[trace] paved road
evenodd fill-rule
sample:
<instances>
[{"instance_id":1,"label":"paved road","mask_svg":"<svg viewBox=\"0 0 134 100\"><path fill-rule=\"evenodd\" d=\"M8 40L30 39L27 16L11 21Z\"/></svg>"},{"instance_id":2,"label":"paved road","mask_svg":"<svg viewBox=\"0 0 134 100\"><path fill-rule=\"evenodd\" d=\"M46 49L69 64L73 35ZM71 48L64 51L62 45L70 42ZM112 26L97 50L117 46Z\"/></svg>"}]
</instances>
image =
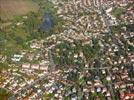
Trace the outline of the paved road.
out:
<instances>
[{"instance_id":1,"label":"paved road","mask_svg":"<svg viewBox=\"0 0 134 100\"><path fill-rule=\"evenodd\" d=\"M29 85L23 88L19 91L16 93L18 94L14 94L11 98L10 96L9 100L16 100L16 95L19 94L21 94L22 91L25 90L29 89L33 87L41 81L43 81L44 79L44 81L49 78L51 77L55 77L57 79L59 78L55 76L57 75L53 75L52 73L45 75L39 78ZM105 21L105 23L107 27L109 33L111 34L111 29L110 28L109 21L108 21L106 13L103 13L103 9L101 6L99 9L102 13L102 15ZM95 69L107 69L110 76L111 77L112 76L109 70L111 68L107 67L102 67L104 68L88 68L92 70ZM55 66L55 65L53 61L51 56L51 52L49 50L50 56L51 63L50 61L51 66ZM112 84L109 84L110 89L112 94L112 97L114 97L113 88L112 89ZM54 47L56 45L52 45L52 47L51 45L49 49ZM45 89L42 91L46 90L48 89ZM43 94L38 94L41 95ZM60 36L59 34L58 36Z\"/></svg>"},{"instance_id":2,"label":"paved road","mask_svg":"<svg viewBox=\"0 0 134 100\"><path fill-rule=\"evenodd\" d=\"M100 67L98 68L84 68L87 69L92 70L97 69L95 70L102 69L100 70L105 69L110 69L112 67Z\"/></svg>"},{"instance_id":3,"label":"paved road","mask_svg":"<svg viewBox=\"0 0 134 100\"><path fill-rule=\"evenodd\" d=\"M109 22L108 17L102 6L100 6L99 9L101 12L101 14L104 20L107 27L108 32L111 36L112 34L112 29L111 31ZM115 96L113 89L112 84L113 83L109 83L108 86L110 87L110 91L113 98L114 100ZM109 68L107 68L108 73L110 76L111 78L112 76L112 75L110 71L109 72Z\"/></svg>"},{"instance_id":4,"label":"paved road","mask_svg":"<svg viewBox=\"0 0 134 100\"><path fill-rule=\"evenodd\" d=\"M30 89L32 87L33 87L41 81L45 80L44 81L48 78L45 74L44 76L41 77L36 80L29 85L28 85L24 87L19 91L8 99L9 100L16 100L16 95L21 94L22 91Z\"/></svg>"},{"instance_id":5,"label":"paved road","mask_svg":"<svg viewBox=\"0 0 134 100\"><path fill-rule=\"evenodd\" d=\"M63 76L58 76L57 74L51 73L47 73L49 74L45 74L45 75L40 77L30 84L25 87L24 87L19 91L8 99L9 100L16 100L18 94L22 94L22 91L26 91L31 89L32 88L33 89L36 84L41 84L42 81L43 82L47 79L48 79L54 78L55 81L59 80L63 83L69 84L73 84L69 81L65 80L61 78ZM49 87L41 89L43 91L48 91L52 86ZM41 93L37 93L37 94L42 95ZM42 84L43 84L44 83L42 83ZM36 88L35 87L35 89L36 89Z\"/></svg>"},{"instance_id":6,"label":"paved road","mask_svg":"<svg viewBox=\"0 0 134 100\"><path fill-rule=\"evenodd\" d=\"M106 13L102 7L99 7L99 9L104 20L107 27L108 32L111 36L112 32L110 28L111 25L110 25L107 14Z\"/></svg>"},{"instance_id":7,"label":"paved road","mask_svg":"<svg viewBox=\"0 0 134 100\"><path fill-rule=\"evenodd\" d=\"M115 100L115 95L113 89L112 83L109 83L108 86L110 87L110 91L113 99ZM111 79L112 77L112 75L110 71L108 70L110 69L107 69L108 73L110 76Z\"/></svg>"}]
</instances>

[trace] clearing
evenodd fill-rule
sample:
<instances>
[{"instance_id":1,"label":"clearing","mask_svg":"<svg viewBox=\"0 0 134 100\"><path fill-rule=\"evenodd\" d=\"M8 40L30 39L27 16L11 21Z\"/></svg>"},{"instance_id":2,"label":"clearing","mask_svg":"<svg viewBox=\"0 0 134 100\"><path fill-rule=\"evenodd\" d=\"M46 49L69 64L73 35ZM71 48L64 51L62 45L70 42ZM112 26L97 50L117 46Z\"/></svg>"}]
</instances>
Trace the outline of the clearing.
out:
<instances>
[{"instance_id":1,"label":"clearing","mask_svg":"<svg viewBox=\"0 0 134 100\"><path fill-rule=\"evenodd\" d=\"M31 11L36 12L37 12L39 8L38 4L37 4L31 0L0 0L0 16L1 20L5 20L4 21L8 20L12 20L15 16L24 15Z\"/></svg>"}]
</instances>

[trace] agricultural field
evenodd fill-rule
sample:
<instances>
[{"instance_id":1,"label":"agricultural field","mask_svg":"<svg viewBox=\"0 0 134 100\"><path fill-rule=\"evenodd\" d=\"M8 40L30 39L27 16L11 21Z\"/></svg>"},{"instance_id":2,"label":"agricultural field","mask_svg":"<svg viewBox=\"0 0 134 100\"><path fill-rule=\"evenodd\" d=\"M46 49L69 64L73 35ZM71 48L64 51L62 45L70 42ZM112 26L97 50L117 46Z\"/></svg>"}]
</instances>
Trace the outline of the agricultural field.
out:
<instances>
[{"instance_id":1,"label":"agricultural field","mask_svg":"<svg viewBox=\"0 0 134 100\"><path fill-rule=\"evenodd\" d=\"M0 16L1 20L7 21L5 20L11 20L15 17L20 15L24 15L31 11L36 12L37 12L39 8L38 4L37 4L31 0L0 0Z\"/></svg>"}]
</instances>

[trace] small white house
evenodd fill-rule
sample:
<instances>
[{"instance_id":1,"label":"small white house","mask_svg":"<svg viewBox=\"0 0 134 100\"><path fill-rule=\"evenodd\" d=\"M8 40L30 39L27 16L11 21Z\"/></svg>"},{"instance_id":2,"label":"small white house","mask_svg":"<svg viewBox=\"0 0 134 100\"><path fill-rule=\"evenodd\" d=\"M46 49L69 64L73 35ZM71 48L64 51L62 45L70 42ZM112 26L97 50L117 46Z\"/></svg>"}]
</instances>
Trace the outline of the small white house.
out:
<instances>
[{"instance_id":1,"label":"small white house","mask_svg":"<svg viewBox=\"0 0 134 100\"><path fill-rule=\"evenodd\" d=\"M24 63L26 64L22 64L22 68L30 68L30 64L28 63Z\"/></svg>"}]
</instances>

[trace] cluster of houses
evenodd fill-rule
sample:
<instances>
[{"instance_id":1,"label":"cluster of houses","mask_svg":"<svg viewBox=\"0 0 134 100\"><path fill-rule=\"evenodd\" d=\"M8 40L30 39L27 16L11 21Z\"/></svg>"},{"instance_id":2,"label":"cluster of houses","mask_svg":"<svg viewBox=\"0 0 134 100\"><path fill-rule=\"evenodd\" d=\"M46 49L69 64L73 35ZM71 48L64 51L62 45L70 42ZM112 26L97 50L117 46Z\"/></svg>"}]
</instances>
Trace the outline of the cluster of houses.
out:
<instances>
[{"instance_id":1,"label":"cluster of houses","mask_svg":"<svg viewBox=\"0 0 134 100\"><path fill-rule=\"evenodd\" d=\"M133 48L134 44L133 42L134 32L127 32L126 27L120 32L113 35L106 33L107 25L101 13L97 8L101 5L107 8L105 12L109 19L108 20L111 25L116 25L120 24L117 18L114 17L110 12L114 9L113 5L120 6L126 6L126 4L134 2L131 0L63 0L51 0L58 9L57 13L67 22L63 25L65 29L62 33L50 36L45 40L34 40L29 42L30 50L28 51L24 51L18 54L14 54L11 58L11 63L13 63L12 70L8 69L8 71L3 71L1 74L4 78L2 82L0 82L0 87L9 89L14 93L15 99L20 100L20 99L29 100L45 100L46 98L51 99L62 100L66 98L70 100L79 100L77 99L92 100L96 99L98 100L103 99L112 100L117 98L124 100L134 100L134 83L133 85L134 77L134 57ZM77 41L75 40L81 40L82 46L91 44L91 47L94 47L93 42L93 38L98 39L98 43L100 47L100 51L104 54L97 59L97 57L91 62L83 62L82 70L76 66L70 66L68 67L65 63L65 66L62 65L63 69L59 69L56 64L51 64L53 59L49 54L49 50L55 50L55 55L61 56L56 53L60 51L65 53L65 49L61 50L60 48L57 48L60 44L69 42L73 48L77 45L73 44ZM131 7L127 10L127 14L123 15L122 18L126 18L127 22L133 23L133 16L127 16L134 13ZM85 59L84 53L82 51L74 54L72 52L69 54L74 56L75 59L80 58ZM49 70L50 65L55 65L57 68L51 72ZM1 62L5 61L6 57L0 56Z\"/></svg>"},{"instance_id":2,"label":"cluster of houses","mask_svg":"<svg viewBox=\"0 0 134 100\"><path fill-rule=\"evenodd\" d=\"M99 42L99 44L104 52L105 57L100 59L101 62L107 62L102 65L102 67L104 67L104 69L98 68L100 73L97 77L99 77L92 80L94 80L94 82L90 80L88 81L87 82L87 88L84 88L82 92L82 93L86 93L83 95L86 96L87 100L90 98L91 94L96 93L103 93L103 94L107 99L112 100L113 95L116 98L122 98L125 100L130 100L134 98L133 91L134 91L133 86L134 88L133 80L134 80L133 76L134 66L133 68L134 57L132 48L125 48L124 44L125 42L128 47L133 47L133 41L132 39L134 35L133 36L133 32L127 32L123 30L121 33L115 33L115 35L113 38L107 37L107 34L101 34L97 35ZM91 38L93 37L90 37L82 35L76 35L74 31L69 31L70 32L65 31L65 33L60 35L57 36L59 37L53 36L46 41L47 43L46 44L52 43L56 45L55 46L60 44L61 43L65 43L65 41L71 43L73 46L74 41L77 39L83 39L83 45L87 43L87 44L91 44L92 43ZM55 91L55 88L53 91L51 90L48 92L54 94L56 99L63 99L64 96L69 96L73 99L75 100L79 98L79 96L77 96L77 93L75 87L72 87L75 89L70 89L65 95L62 91L63 89L63 92L65 88L63 85L62 88ZM63 76L65 80L70 80L66 77L70 75L70 67L69 69L65 71L69 73L68 74L64 76ZM94 73L89 73L91 72L87 71L89 75L90 74L93 78L95 75L95 71ZM87 68L92 67L87 64L84 66ZM74 57L77 58L79 54L76 54L75 53ZM59 49L53 48L54 49L58 52L59 52ZM80 54L83 59L83 54ZM60 84L61 86L62 80L58 85ZM99 98L97 95L95 98ZM127 53L124 52L126 49ZM109 72L107 69L108 68L109 68ZM89 85L91 85L90 89L89 86ZM104 65L105 67L106 65L106 69L105 69ZM75 97L74 95L73 93L75 93ZM74 32L74 34L70 34L73 33ZM64 49L63 52L65 52ZM65 40L64 42L62 41ZM110 75L109 73L110 70ZM101 75L101 79L100 77Z\"/></svg>"},{"instance_id":3,"label":"cluster of houses","mask_svg":"<svg viewBox=\"0 0 134 100\"><path fill-rule=\"evenodd\" d=\"M43 63L39 65L40 64L34 64L26 63L22 64L22 68L25 69L29 70L28 69L38 70L42 70L47 71L48 69L48 64L47 66L48 62L49 61L44 61Z\"/></svg>"},{"instance_id":4,"label":"cluster of houses","mask_svg":"<svg viewBox=\"0 0 134 100\"><path fill-rule=\"evenodd\" d=\"M113 19L113 22L115 18L116 18L116 23L122 24L126 23L124 24L133 24L134 23L134 19L133 16L134 18L133 12L134 14L134 10L132 9L134 9L133 5L134 1L132 0L114 0L110 1L112 0L106 0L109 1L105 4L104 2L103 6L108 10L109 9L113 9L111 11L109 10L110 11L108 15L112 17L110 18ZM120 8L125 10L125 12L123 12L121 16L119 18L113 17L115 16L113 14L112 16L112 11L116 8Z\"/></svg>"},{"instance_id":5,"label":"cluster of houses","mask_svg":"<svg viewBox=\"0 0 134 100\"><path fill-rule=\"evenodd\" d=\"M9 69L7 71L3 71L1 74L3 78L4 79L0 81L0 86L1 88L5 88L9 90L14 94L21 90L22 88L27 86L29 84L35 79L38 77L39 73L34 72L31 70L26 71L22 69L19 69L19 72L18 69L19 68L14 68L13 70Z\"/></svg>"},{"instance_id":6,"label":"cluster of houses","mask_svg":"<svg viewBox=\"0 0 134 100\"><path fill-rule=\"evenodd\" d=\"M91 32L92 33L105 32L106 30L106 26L104 20L101 15L101 13L97 8L93 9L92 6L93 6L91 2L91 0L73 0L75 1L71 1L63 3L57 1L56 4L54 1L54 4L58 6L55 7L57 7L59 16L63 18L66 22L64 26L65 27L69 28L67 29L72 29L76 31L78 32L76 33L82 34L80 33L87 34ZM79 3L80 5L84 8L79 7ZM97 1L98 2L97 0L93 0L93 1ZM86 7L85 5L86 3ZM60 6L61 5L63 6Z\"/></svg>"},{"instance_id":7,"label":"cluster of houses","mask_svg":"<svg viewBox=\"0 0 134 100\"><path fill-rule=\"evenodd\" d=\"M8 56L0 55L0 63L4 63L6 61L7 57Z\"/></svg>"}]
</instances>

